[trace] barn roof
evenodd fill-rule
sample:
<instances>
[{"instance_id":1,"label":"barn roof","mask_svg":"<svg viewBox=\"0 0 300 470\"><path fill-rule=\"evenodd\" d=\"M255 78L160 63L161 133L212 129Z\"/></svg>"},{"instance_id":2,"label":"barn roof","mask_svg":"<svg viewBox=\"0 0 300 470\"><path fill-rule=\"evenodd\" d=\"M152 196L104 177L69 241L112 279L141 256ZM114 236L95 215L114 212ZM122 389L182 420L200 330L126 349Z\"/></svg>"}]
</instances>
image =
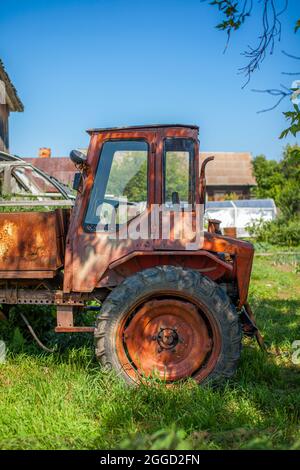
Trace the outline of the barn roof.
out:
<instances>
[{"instance_id":1,"label":"barn roof","mask_svg":"<svg viewBox=\"0 0 300 470\"><path fill-rule=\"evenodd\" d=\"M0 58L0 81L4 82L5 87L6 97L7 103L9 107L10 111L14 111L21 112L24 110L24 106L19 97L17 93L17 91L10 79L6 71L3 63Z\"/></svg>"},{"instance_id":2,"label":"barn roof","mask_svg":"<svg viewBox=\"0 0 300 470\"><path fill-rule=\"evenodd\" d=\"M208 163L206 167L206 176L207 186L256 186L256 181L253 174L252 163L252 155L248 152L200 152L200 161L203 161L207 157L212 155L216 156L214 160Z\"/></svg>"}]
</instances>

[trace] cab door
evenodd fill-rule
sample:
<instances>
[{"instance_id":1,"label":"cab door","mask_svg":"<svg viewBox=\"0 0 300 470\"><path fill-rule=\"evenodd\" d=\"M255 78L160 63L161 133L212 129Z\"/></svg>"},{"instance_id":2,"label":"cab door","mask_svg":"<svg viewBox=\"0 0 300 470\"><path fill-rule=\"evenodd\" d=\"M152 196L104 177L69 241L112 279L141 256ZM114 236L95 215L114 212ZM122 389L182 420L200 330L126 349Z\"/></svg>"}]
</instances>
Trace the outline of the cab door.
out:
<instances>
[{"instance_id":1,"label":"cab door","mask_svg":"<svg viewBox=\"0 0 300 470\"><path fill-rule=\"evenodd\" d=\"M179 136L178 133L173 135L168 132L162 132L159 141L159 147L157 150L157 164L156 173L161 177L157 179L157 186L156 191L157 199L157 203L154 209L156 223L152 225L156 226L159 219L159 238L156 230L154 246L156 250L197 250L201 249L203 234L203 216L199 202L199 147L197 139L193 136Z\"/></svg>"}]
</instances>

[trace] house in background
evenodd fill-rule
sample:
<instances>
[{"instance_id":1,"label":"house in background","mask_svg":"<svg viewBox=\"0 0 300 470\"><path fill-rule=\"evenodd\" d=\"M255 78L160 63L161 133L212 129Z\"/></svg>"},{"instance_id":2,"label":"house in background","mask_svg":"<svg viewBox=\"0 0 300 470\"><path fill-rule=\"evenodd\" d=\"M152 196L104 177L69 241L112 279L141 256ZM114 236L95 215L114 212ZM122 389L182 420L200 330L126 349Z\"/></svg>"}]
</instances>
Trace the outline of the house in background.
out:
<instances>
[{"instance_id":1,"label":"house in background","mask_svg":"<svg viewBox=\"0 0 300 470\"><path fill-rule=\"evenodd\" d=\"M201 162L205 158L211 155L214 155L215 159L207 165L206 170L207 192L208 200L215 201L221 201L231 196L235 195L234 199L250 199L251 195L251 188L257 185L253 172L252 163L252 155L248 152L200 152Z\"/></svg>"},{"instance_id":2,"label":"house in background","mask_svg":"<svg viewBox=\"0 0 300 470\"><path fill-rule=\"evenodd\" d=\"M252 171L252 158L250 152L200 152L200 161L202 161L208 156L215 155L215 160L209 163L206 168L206 178L208 199L212 201L224 200L234 194L236 199L249 199L251 196L251 188L256 186L256 181ZM72 186L75 170L74 165L68 157L51 157L51 150L48 148L41 148L39 154L39 158L23 158L30 163L66 184Z\"/></svg>"},{"instance_id":3,"label":"house in background","mask_svg":"<svg viewBox=\"0 0 300 470\"><path fill-rule=\"evenodd\" d=\"M49 174L49 175L54 177L63 183L72 187L73 183L74 175L76 171L74 164L69 157L51 157L51 149L43 147L39 149L39 156L36 158L23 158L23 160L31 164Z\"/></svg>"},{"instance_id":4,"label":"house in background","mask_svg":"<svg viewBox=\"0 0 300 470\"><path fill-rule=\"evenodd\" d=\"M25 109L17 93L17 92L8 75L1 60L0 61L0 151L9 152L9 116L10 112L21 112Z\"/></svg>"}]
</instances>

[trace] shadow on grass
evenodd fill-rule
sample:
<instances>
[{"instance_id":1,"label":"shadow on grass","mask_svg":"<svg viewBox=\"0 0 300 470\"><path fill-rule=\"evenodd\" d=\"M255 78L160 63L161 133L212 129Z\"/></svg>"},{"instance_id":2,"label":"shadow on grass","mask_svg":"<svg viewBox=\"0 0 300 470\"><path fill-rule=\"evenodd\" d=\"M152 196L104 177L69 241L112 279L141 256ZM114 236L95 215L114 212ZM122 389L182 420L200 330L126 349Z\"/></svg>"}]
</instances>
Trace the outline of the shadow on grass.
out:
<instances>
[{"instance_id":1,"label":"shadow on grass","mask_svg":"<svg viewBox=\"0 0 300 470\"><path fill-rule=\"evenodd\" d=\"M275 377L275 371L288 370L293 374L295 368L291 362L292 344L295 340L300 340L300 300L257 299L253 297L251 302L258 325L269 349L272 354L271 357L260 353L256 354L257 347L254 340L245 342L249 345L246 349L247 365L244 370L254 370L255 381L264 374L264 364L270 364L266 376ZM11 311L9 321L0 321L0 338L6 342L10 352L17 354L22 352L32 356L41 356L42 351L36 344L19 314L20 310L25 314L39 337L48 347L57 349L54 355L58 355L61 361L69 361L68 350L80 350L80 348L91 348L90 362L93 362L94 350L93 335L89 333L71 334L62 333L56 334L54 330L56 321L54 308L35 306L16 306ZM91 325L95 319L95 313L90 314L81 314L77 316L76 323L82 325L86 324ZM246 373L245 377L252 376Z\"/></svg>"},{"instance_id":2,"label":"shadow on grass","mask_svg":"<svg viewBox=\"0 0 300 470\"><path fill-rule=\"evenodd\" d=\"M57 350L54 354L63 354L69 349L78 349L81 347L89 347L93 348L93 334L89 333L55 333L56 321L56 315L55 308L50 306L19 305L11 308L7 321L0 321L0 337L7 345L8 350L13 353L25 352L30 355L35 356L40 356L43 351L36 343L20 315L20 311L25 315L38 337L48 348ZM90 312L75 314L74 319L76 325L93 325L95 321L95 314Z\"/></svg>"},{"instance_id":3,"label":"shadow on grass","mask_svg":"<svg viewBox=\"0 0 300 470\"><path fill-rule=\"evenodd\" d=\"M296 340L300 340L300 300L273 299L263 298L258 299L254 298L250 300L257 322L262 334L265 338L266 344L278 348L286 346Z\"/></svg>"}]
</instances>

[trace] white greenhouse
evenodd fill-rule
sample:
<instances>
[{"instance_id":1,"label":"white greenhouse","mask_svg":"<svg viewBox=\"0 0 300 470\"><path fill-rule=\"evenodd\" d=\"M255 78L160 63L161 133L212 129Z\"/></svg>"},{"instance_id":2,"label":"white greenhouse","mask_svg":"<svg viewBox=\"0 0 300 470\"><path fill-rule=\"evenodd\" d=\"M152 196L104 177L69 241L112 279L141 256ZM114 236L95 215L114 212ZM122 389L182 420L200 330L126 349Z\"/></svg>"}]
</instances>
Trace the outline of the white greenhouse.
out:
<instances>
[{"instance_id":1,"label":"white greenhouse","mask_svg":"<svg viewBox=\"0 0 300 470\"><path fill-rule=\"evenodd\" d=\"M245 237L250 236L246 228L260 221L269 221L275 219L277 214L277 210L273 199L252 199L248 200L220 201L210 201L206 202L205 219L217 219L221 221L221 229L228 228L236 228L237 237Z\"/></svg>"}]
</instances>

